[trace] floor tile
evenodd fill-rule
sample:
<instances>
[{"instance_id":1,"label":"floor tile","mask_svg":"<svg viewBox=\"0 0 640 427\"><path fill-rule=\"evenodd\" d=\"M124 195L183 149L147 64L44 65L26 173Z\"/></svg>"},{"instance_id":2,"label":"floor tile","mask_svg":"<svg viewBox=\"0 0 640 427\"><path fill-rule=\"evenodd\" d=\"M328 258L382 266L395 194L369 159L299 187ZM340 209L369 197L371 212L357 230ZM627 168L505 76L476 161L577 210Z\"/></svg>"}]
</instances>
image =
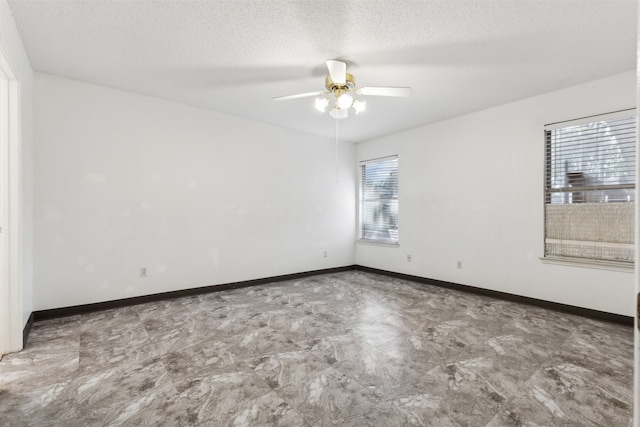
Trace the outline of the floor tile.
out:
<instances>
[{"instance_id":1,"label":"floor tile","mask_svg":"<svg viewBox=\"0 0 640 427\"><path fill-rule=\"evenodd\" d=\"M231 372L227 373L203 375L180 381L176 381L177 398L186 408L189 422L220 426L227 425L240 426L263 425L299 426L304 424L303 418L285 402L268 386L261 379L249 372Z\"/></svg>"},{"instance_id":2,"label":"floor tile","mask_svg":"<svg viewBox=\"0 0 640 427\"><path fill-rule=\"evenodd\" d=\"M158 360L149 360L145 363L116 367L80 376L75 381L77 392L77 403L87 423L101 423L105 425L157 425L161 423L176 425L186 424L187 414L183 403L176 399L176 390L163 364Z\"/></svg>"},{"instance_id":3,"label":"floor tile","mask_svg":"<svg viewBox=\"0 0 640 427\"><path fill-rule=\"evenodd\" d=\"M631 426L633 395L633 328L361 271L349 271L167 300L35 323L25 350L5 356L0 363L0 426L126 426L130 425L259 426L398 426L402 425L447 426Z\"/></svg>"},{"instance_id":4,"label":"floor tile","mask_svg":"<svg viewBox=\"0 0 640 427\"><path fill-rule=\"evenodd\" d=\"M251 362L254 372L258 375L280 396L304 417L305 421L311 425L367 425L371 413L377 405L373 395L364 387L346 376L336 369L310 357L306 351L286 353L261 358Z\"/></svg>"}]
</instances>

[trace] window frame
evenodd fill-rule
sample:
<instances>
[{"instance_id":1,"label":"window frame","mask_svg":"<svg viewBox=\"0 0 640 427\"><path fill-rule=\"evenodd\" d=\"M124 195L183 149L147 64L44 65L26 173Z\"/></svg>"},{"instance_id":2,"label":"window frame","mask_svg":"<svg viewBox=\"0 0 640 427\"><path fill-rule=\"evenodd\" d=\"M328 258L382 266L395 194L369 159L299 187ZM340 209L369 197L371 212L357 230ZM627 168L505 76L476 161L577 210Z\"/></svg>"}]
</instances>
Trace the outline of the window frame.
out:
<instances>
[{"instance_id":1,"label":"window frame","mask_svg":"<svg viewBox=\"0 0 640 427\"><path fill-rule=\"evenodd\" d=\"M628 272L633 272L635 268L635 261L620 261L591 258L586 258L574 257L563 255L547 255L547 199L550 193L549 189L552 177L550 173L551 167L549 163L549 132L556 129L582 125L597 122L613 120L635 115L637 122L638 118L636 108L629 108L613 112L594 115L576 119L552 123L545 125L543 132L544 147L543 152L544 157L543 166L543 206L542 255L540 259L543 263L609 270ZM636 163L635 167L637 171L638 147L638 131L636 126L636 144L635 148L636 152L632 158ZM638 209L637 203L637 182L633 181L635 185L633 189L635 193L634 200L634 209ZM634 241L633 245L636 246L635 236L637 236L637 231L634 231ZM634 227L638 226L634 220ZM637 253L637 247L633 250Z\"/></svg>"},{"instance_id":2,"label":"window frame","mask_svg":"<svg viewBox=\"0 0 640 427\"><path fill-rule=\"evenodd\" d=\"M391 160L395 159L397 163L396 170L398 175L397 180L399 194L399 157L397 154L387 156L359 161L358 166L358 176L357 183L358 187L357 214L357 237L356 242L358 243L372 245L378 245L390 247L399 247L400 243L399 232L397 241L389 241L378 239L367 239L363 238L363 177L362 168L367 165ZM399 231L400 215L399 208L399 204L398 202L397 222ZM399 195L397 199L399 202Z\"/></svg>"}]
</instances>

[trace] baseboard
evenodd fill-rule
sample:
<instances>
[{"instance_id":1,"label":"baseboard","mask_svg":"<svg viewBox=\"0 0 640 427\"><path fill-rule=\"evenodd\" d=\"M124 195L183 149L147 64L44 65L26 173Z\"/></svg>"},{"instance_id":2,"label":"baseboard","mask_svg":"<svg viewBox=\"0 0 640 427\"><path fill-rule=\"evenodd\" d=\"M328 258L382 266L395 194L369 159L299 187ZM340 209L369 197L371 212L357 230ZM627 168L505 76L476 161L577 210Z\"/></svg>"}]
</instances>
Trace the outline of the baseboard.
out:
<instances>
[{"instance_id":1,"label":"baseboard","mask_svg":"<svg viewBox=\"0 0 640 427\"><path fill-rule=\"evenodd\" d=\"M527 304L570 314L632 326L635 322L633 317L611 313L554 302L498 291L406 274L357 265L348 266L325 269L250 280L160 293L123 299L59 308L35 311L31 315L25 327L23 336L25 345L33 322L37 321L69 316L163 300L227 290L248 287L324 274L336 273L353 270L364 271L436 286L482 295L513 302Z\"/></svg>"},{"instance_id":2,"label":"baseboard","mask_svg":"<svg viewBox=\"0 0 640 427\"><path fill-rule=\"evenodd\" d=\"M569 314L632 326L635 322L633 317L559 303L493 290L455 283L405 274L363 266L355 265L357 270L379 274L388 276L432 285L450 289L472 293L523 304L533 305Z\"/></svg>"},{"instance_id":3,"label":"baseboard","mask_svg":"<svg viewBox=\"0 0 640 427\"><path fill-rule=\"evenodd\" d=\"M27 322L23 330L23 348L26 347L27 341L34 322L35 320L35 316L34 312L32 312L29 317Z\"/></svg>"},{"instance_id":4,"label":"baseboard","mask_svg":"<svg viewBox=\"0 0 640 427\"><path fill-rule=\"evenodd\" d=\"M331 268L283 275L237 282L173 291L109 301L36 311L31 315L37 321L69 316L110 309L176 298L234 289L260 285L277 282L297 279L317 275L334 273L353 270L357 267L354 264L348 266Z\"/></svg>"}]
</instances>

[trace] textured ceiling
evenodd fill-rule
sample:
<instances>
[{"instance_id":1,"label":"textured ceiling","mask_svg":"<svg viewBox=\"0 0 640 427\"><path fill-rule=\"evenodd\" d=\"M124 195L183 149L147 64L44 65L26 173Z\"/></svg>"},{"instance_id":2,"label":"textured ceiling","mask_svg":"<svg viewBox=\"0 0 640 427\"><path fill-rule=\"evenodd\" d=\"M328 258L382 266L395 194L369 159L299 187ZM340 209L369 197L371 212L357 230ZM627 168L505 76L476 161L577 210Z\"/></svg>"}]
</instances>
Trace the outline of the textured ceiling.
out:
<instances>
[{"instance_id":1,"label":"textured ceiling","mask_svg":"<svg viewBox=\"0 0 640 427\"><path fill-rule=\"evenodd\" d=\"M343 59L360 86L410 86L414 90L410 98L367 97L367 110L359 116L340 121L340 136L342 140L362 141L636 68L636 1L519 0L381 1L95 1L8 1L35 70L171 100L330 137L335 135L334 120L314 110L312 98L273 103L274 96L323 90L326 59Z\"/></svg>"}]
</instances>

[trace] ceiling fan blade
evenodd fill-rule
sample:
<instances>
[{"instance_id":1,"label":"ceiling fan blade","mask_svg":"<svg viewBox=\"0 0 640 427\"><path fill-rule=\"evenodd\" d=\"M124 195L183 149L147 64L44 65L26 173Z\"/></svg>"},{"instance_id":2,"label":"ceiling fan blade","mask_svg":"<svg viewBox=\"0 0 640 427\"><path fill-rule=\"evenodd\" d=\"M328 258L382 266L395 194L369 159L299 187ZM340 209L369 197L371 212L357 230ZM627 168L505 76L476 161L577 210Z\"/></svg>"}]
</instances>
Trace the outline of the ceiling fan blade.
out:
<instances>
[{"instance_id":1,"label":"ceiling fan blade","mask_svg":"<svg viewBox=\"0 0 640 427\"><path fill-rule=\"evenodd\" d=\"M315 92L303 93L291 95L275 97L272 99L275 101L280 101L294 99L309 97L322 95L328 93L325 91L318 91L320 92Z\"/></svg>"},{"instance_id":2,"label":"ceiling fan blade","mask_svg":"<svg viewBox=\"0 0 640 427\"><path fill-rule=\"evenodd\" d=\"M337 84L346 84L346 63L340 61L332 60L327 60L326 62L328 70L332 81Z\"/></svg>"},{"instance_id":3,"label":"ceiling fan blade","mask_svg":"<svg viewBox=\"0 0 640 427\"><path fill-rule=\"evenodd\" d=\"M358 89L357 93L361 95L381 96L398 97L408 97L411 93L411 87L363 87Z\"/></svg>"}]
</instances>

